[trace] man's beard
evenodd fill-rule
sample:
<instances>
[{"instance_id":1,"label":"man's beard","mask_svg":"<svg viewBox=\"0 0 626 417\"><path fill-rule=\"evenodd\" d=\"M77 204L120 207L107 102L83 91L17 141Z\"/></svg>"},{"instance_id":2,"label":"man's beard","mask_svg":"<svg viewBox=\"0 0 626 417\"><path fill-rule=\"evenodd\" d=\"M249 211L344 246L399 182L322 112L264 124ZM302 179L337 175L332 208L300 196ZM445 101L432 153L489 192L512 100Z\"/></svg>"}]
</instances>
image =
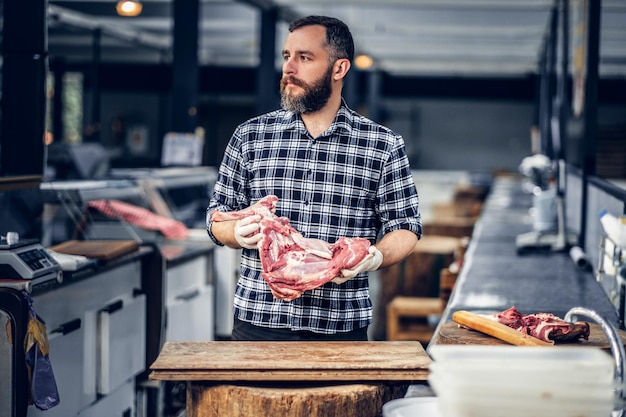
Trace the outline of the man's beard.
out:
<instances>
[{"instance_id":1,"label":"man's beard","mask_svg":"<svg viewBox=\"0 0 626 417\"><path fill-rule=\"evenodd\" d=\"M281 99L281 106L286 110L290 110L297 114L304 114L316 112L326 105L332 93L332 66L329 66L328 71L310 85L301 80L290 76L286 76L282 78L280 83ZM305 91L300 95L295 97L286 93L286 84L289 82L300 87Z\"/></svg>"}]
</instances>

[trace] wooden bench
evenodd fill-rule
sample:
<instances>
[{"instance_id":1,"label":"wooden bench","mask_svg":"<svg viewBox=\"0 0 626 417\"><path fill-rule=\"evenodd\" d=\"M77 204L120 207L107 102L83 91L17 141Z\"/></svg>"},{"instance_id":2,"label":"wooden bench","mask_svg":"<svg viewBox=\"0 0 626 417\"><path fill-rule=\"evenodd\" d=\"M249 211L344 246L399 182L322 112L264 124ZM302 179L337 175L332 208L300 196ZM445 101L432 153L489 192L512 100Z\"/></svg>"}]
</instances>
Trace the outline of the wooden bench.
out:
<instances>
[{"instance_id":1,"label":"wooden bench","mask_svg":"<svg viewBox=\"0 0 626 417\"><path fill-rule=\"evenodd\" d=\"M397 296L422 297L429 297L438 298L440 290L440 270L449 266L455 260L455 253L462 239L446 236L437 236L425 235L416 245L412 253L403 261L395 265L381 270L381 282L383 283L380 295L377 302L382 307L377 309L374 321L374 339L387 339L387 305Z\"/></svg>"},{"instance_id":2,"label":"wooden bench","mask_svg":"<svg viewBox=\"0 0 626 417\"><path fill-rule=\"evenodd\" d=\"M444 302L440 298L418 297L411 297L397 296L387 305L387 340L391 341L408 340L416 340L425 345L429 343L434 331L434 326L429 325L427 321L430 315L439 315L443 312ZM424 319L425 323L404 323L405 319L414 319L416 318Z\"/></svg>"},{"instance_id":3,"label":"wooden bench","mask_svg":"<svg viewBox=\"0 0 626 417\"><path fill-rule=\"evenodd\" d=\"M473 230L476 222L476 218L466 217L435 217L423 223L424 236L444 236L461 238L465 237L469 237L473 234Z\"/></svg>"},{"instance_id":4,"label":"wooden bench","mask_svg":"<svg viewBox=\"0 0 626 417\"><path fill-rule=\"evenodd\" d=\"M425 345L429 343L435 330L435 324L430 316L440 316L447 304L463 264L466 249L469 243L469 239L459 239L455 254L455 260L448 266L440 270L439 279L439 292L438 297L395 296L387 306L387 328L386 340L416 340Z\"/></svg>"}]
</instances>

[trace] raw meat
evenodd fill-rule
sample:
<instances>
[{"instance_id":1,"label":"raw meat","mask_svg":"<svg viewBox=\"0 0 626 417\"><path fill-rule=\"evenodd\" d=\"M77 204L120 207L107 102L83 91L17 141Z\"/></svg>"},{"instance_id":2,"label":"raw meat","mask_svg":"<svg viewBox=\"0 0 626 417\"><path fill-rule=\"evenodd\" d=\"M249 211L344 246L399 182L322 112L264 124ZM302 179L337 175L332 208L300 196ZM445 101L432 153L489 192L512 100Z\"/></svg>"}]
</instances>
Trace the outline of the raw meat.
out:
<instances>
[{"instance_id":1,"label":"raw meat","mask_svg":"<svg viewBox=\"0 0 626 417\"><path fill-rule=\"evenodd\" d=\"M275 216L274 212L278 198L274 196L267 196L255 204L243 210L230 212L212 212L212 221L236 220L252 215L258 214L262 216L260 232L263 236L258 245L259 253L263 270L262 276L269 286L274 296L287 301L300 297L304 291L316 288L330 281L339 275L341 270L352 268L368 256L370 243L367 239L342 237L332 244L318 239L305 238L291 226L287 218Z\"/></svg>"},{"instance_id":2,"label":"raw meat","mask_svg":"<svg viewBox=\"0 0 626 417\"><path fill-rule=\"evenodd\" d=\"M588 340L590 332L589 323L580 321L575 323L570 323L550 313L523 314L514 307L512 307L504 311L494 314L494 319L501 323L521 332L551 343L560 342L571 342L580 340L581 338Z\"/></svg>"},{"instance_id":3,"label":"raw meat","mask_svg":"<svg viewBox=\"0 0 626 417\"><path fill-rule=\"evenodd\" d=\"M278 199L276 196L271 195L263 198L253 205L245 209L237 211L224 212L214 211L211 216L211 220L216 222L241 219L256 214L270 218L274 216L274 213Z\"/></svg>"},{"instance_id":4,"label":"raw meat","mask_svg":"<svg viewBox=\"0 0 626 417\"><path fill-rule=\"evenodd\" d=\"M186 239L189 234L187 227L182 222L156 214L144 208L132 204L117 200L95 200L88 202L88 207L98 210L105 215L111 218L118 219L122 219L131 224L150 230L158 230L168 239Z\"/></svg>"}]
</instances>

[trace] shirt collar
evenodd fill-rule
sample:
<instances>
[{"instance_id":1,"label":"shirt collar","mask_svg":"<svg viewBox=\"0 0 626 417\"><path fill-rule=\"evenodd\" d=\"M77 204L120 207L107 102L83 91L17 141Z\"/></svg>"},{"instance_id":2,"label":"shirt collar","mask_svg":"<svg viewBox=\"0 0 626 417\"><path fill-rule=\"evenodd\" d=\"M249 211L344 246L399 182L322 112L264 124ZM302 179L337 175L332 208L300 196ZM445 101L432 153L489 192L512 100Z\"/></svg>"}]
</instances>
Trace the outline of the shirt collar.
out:
<instances>
[{"instance_id":1,"label":"shirt collar","mask_svg":"<svg viewBox=\"0 0 626 417\"><path fill-rule=\"evenodd\" d=\"M343 134L341 133L349 134L351 131L352 123L354 115L352 110L348 107L343 98L342 97L340 107L335 118L329 127L320 137L331 136L334 134ZM303 134L309 134L300 115L290 111L284 110L283 119L283 125L288 129L293 129Z\"/></svg>"}]
</instances>

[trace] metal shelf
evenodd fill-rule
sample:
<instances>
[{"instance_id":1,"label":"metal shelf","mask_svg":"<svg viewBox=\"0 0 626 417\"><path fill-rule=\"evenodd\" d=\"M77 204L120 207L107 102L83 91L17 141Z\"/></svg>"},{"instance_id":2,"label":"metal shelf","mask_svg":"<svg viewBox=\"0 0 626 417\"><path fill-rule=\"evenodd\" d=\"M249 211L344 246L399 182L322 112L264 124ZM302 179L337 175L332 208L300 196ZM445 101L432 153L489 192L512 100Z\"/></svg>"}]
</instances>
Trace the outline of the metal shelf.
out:
<instances>
[{"instance_id":1,"label":"metal shelf","mask_svg":"<svg viewBox=\"0 0 626 417\"><path fill-rule=\"evenodd\" d=\"M138 184L147 183L158 188L167 189L181 188L202 185L212 185L215 181L217 177L217 170L213 167L192 167L188 168L171 168L149 169L115 169L110 172L111 176L115 178L123 178L136 180Z\"/></svg>"},{"instance_id":2,"label":"metal shelf","mask_svg":"<svg viewBox=\"0 0 626 417\"><path fill-rule=\"evenodd\" d=\"M70 201L77 205L81 205L90 201L105 199L119 199L124 200L129 199L144 198L144 193L141 187L133 181L125 180L105 180L97 181L88 180L84 181L67 181L45 182L40 185L40 189L42 193L42 198L45 203L56 204Z\"/></svg>"}]
</instances>

